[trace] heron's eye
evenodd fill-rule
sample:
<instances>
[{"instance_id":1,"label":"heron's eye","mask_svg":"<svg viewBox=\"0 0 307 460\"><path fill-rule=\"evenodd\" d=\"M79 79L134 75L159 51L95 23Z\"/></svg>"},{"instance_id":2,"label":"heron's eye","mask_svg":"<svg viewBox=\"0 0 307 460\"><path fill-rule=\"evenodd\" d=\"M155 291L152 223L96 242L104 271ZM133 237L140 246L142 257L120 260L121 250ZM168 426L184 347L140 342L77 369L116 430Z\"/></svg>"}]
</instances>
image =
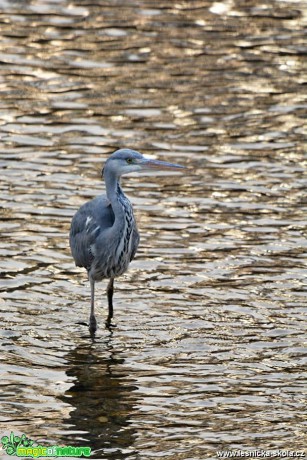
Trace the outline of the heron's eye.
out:
<instances>
[{"instance_id":1,"label":"heron's eye","mask_svg":"<svg viewBox=\"0 0 307 460\"><path fill-rule=\"evenodd\" d=\"M127 158L126 161L129 165L130 164L133 162L133 159L131 158Z\"/></svg>"}]
</instances>

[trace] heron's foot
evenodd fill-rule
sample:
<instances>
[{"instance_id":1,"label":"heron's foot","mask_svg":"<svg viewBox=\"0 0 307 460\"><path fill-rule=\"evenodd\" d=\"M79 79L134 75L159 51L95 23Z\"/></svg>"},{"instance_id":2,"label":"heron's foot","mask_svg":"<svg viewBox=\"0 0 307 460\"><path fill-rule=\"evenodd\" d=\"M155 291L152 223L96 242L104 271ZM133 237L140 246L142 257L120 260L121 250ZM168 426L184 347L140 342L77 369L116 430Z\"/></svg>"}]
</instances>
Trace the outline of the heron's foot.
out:
<instances>
[{"instance_id":1,"label":"heron's foot","mask_svg":"<svg viewBox=\"0 0 307 460\"><path fill-rule=\"evenodd\" d=\"M112 323L112 318L108 317L105 323L106 324L106 328L109 329L111 329L117 327L116 324Z\"/></svg>"},{"instance_id":2,"label":"heron's foot","mask_svg":"<svg viewBox=\"0 0 307 460\"><path fill-rule=\"evenodd\" d=\"M95 333L97 329L97 323L96 319L94 315L91 315L89 319L89 329L91 333Z\"/></svg>"}]
</instances>

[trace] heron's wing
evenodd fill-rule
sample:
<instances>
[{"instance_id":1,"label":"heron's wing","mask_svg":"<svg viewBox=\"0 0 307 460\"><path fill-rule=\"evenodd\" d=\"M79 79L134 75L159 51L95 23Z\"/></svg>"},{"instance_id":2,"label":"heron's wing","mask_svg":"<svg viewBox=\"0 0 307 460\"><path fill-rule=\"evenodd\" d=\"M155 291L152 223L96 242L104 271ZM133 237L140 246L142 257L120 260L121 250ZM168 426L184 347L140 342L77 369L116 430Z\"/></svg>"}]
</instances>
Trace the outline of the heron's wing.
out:
<instances>
[{"instance_id":1,"label":"heron's wing","mask_svg":"<svg viewBox=\"0 0 307 460\"><path fill-rule=\"evenodd\" d=\"M132 251L130 259L130 263L134 258L139 244L140 238L139 233L137 228L136 225L133 229L132 236Z\"/></svg>"},{"instance_id":2,"label":"heron's wing","mask_svg":"<svg viewBox=\"0 0 307 460\"><path fill-rule=\"evenodd\" d=\"M107 229L113 226L115 218L110 202L105 196L99 196L94 199L84 204L73 217L70 232L70 243L71 251L77 266L82 266L89 270L94 257L93 255L92 248L98 236Z\"/></svg>"}]
</instances>

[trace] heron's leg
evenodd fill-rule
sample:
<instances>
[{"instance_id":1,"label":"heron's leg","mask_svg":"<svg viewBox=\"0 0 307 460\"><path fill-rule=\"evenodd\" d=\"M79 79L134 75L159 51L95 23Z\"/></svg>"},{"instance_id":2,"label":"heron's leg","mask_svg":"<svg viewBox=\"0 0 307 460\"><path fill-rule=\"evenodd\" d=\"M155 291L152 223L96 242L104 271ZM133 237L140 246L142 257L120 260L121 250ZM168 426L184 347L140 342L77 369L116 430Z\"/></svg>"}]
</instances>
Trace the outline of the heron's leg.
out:
<instances>
[{"instance_id":1,"label":"heron's leg","mask_svg":"<svg viewBox=\"0 0 307 460\"><path fill-rule=\"evenodd\" d=\"M107 325L110 325L111 321L111 320L113 317L113 301L114 283L114 278L111 278L108 284L107 289L108 306L108 310Z\"/></svg>"},{"instance_id":2,"label":"heron's leg","mask_svg":"<svg viewBox=\"0 0 307 460\"><path fill-rule=\"evenodd\" d=\"M91 294L91 307L89 323L89 328L91 332L95 332L97 328L97 324L96 319L94 313L94 300L95 286L95 282L90 276Z\"/></svg>"}]
</instances>

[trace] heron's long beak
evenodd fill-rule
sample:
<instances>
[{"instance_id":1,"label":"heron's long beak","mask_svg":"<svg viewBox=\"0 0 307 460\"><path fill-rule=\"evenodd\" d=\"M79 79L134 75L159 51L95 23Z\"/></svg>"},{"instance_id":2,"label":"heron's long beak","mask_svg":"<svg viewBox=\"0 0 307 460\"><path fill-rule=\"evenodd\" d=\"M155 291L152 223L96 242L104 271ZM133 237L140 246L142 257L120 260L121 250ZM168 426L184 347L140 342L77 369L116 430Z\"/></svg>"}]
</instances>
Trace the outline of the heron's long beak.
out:
<instances>
[{"instance_id":1,"label":"heron's long beak","mask_svg":"<svg viewBox=\"0 0 307 460\"><path fill-rule=\"evenodd\" d=\"M185 167L180 165L152 159L142 159L140 163L143 168L145 169L164 170L171 170L184 169Z\"/></svg>"}]
</instances>

